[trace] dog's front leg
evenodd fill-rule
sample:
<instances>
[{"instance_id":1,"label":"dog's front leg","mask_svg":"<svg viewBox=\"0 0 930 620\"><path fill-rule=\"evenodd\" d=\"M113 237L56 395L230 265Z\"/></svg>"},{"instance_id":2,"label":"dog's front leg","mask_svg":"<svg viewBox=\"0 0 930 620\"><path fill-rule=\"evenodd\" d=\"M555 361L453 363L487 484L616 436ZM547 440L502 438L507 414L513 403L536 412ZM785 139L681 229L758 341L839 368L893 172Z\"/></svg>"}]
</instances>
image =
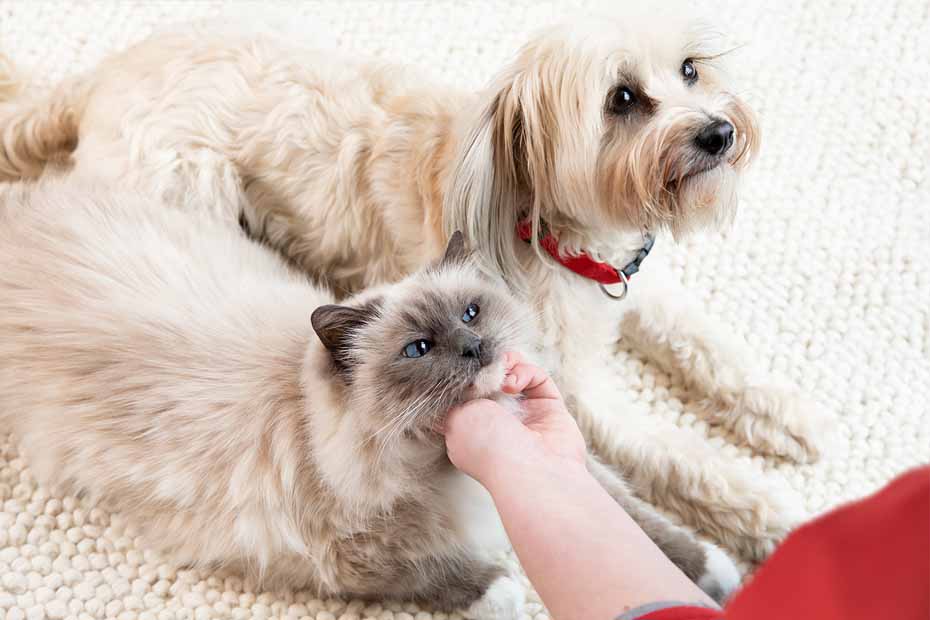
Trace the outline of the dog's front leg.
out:
<instances>
[{"instance_id":1,"label":"dog's front leg","mask_svg":"<svg viewBox=\"0 0 930 620\"><path fill-rule=\"evenodd\" d=\"M787 383L774 381L758 369L746 344L732 329L708 317L701 306L659 260L644 269L632 285L628 299L618 303L629 304L621 318L621 339L670 372L681 374L686 384L704 397L701 408L711 423L722 426L755 451L804 463L819 459L830 418L823 409L808 401Z\"/></svg>"},{"instance_id":2,"label":"dog's front leg","mask_svg":"<svg viewBox=\"0 0 930 620\"><path fill-rule=\"evenodd\" d=\"M764 559L794 526L805 517L801 499L782 478L762 471L750 462L741 463L722 455L700 436L647 413L631 402L621 402L607 394L611 376L603 369L579 361L578 365L565 366L559 384L593 451L618 468L639 497L676 513L687 523L740 554L744 558L758 561Z\"/></svg>"}]
</instances>

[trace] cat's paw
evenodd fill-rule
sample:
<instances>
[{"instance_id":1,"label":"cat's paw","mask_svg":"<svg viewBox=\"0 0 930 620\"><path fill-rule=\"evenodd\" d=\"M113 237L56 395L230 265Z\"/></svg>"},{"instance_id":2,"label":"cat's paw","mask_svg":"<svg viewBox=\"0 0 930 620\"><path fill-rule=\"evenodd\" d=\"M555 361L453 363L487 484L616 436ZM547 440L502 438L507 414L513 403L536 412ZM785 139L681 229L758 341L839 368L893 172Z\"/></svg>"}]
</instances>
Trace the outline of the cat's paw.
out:
<instances>
[{"instance_id":1,"label":"cat's paw","mask_svg":"<svg viewBox=\"0 0 930 620\"><path fill-rule=\"evenodd\" d=\"M525 589L511 577L503 576L492 582L483 596L469 607L463 614L468 620L518 620L523 610L525 602Z\"/></svg>"},{"instance_id":2,"label":"cat's paw","mask_svg":"<svg viewBox=\"0 0 930 620\"><path fill-rule=\"evenodd\" d=\"M722 604L728 599L730 595L739 585L741 581L740 573L732 559L720 548L710 543L702 542L701 544L705 551L706 561L703 574L698 578L697 585L706 593L717 602Z\"/></svg>"}]
</instances>

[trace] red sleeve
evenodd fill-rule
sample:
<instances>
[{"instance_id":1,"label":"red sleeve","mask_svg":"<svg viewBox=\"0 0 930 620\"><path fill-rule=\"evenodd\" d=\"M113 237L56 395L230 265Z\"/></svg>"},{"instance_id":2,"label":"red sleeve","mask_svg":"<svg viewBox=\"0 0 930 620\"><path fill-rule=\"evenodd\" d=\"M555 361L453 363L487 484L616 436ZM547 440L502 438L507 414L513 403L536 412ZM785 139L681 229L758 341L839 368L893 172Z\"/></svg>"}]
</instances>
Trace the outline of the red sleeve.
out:
<instances>
[{"instance_id":1,"label":"red sleeve","mask_svg":"<svg viewBox=\"0 0 930 620\"><path fill-rule=\"evenodd\" d=\"M930 616L930 467L923 467L903 475L877 494L829 513L794 532L758 571L744 588L734 596L724 613L727 620L892 620L928 620Z\"/></svg>"},{"instance_id":2,"label":"red sleeve","mask_svg":"<svg viewBox=\"0 0 930 620\"><path fill-rule=\"evenodd\" d=\"M724 618L722 611L705 607L679 606L657 610L638 617L636 620L723 620Z\"/></svg>"},{"instance_id":3,"label":"red sleeve","mask_svg":"<svg viewBox=\"0 0 930 620\"><path fill-rule=\"evenodd\" d=\"M922 467L901 476L877 494L833 511L800 528L789 536L742 590L736 594L723 612L700 607L667 607L636 616L636 620L815 620L930 620L930 467Z\"/></svg>"}]
</instances>

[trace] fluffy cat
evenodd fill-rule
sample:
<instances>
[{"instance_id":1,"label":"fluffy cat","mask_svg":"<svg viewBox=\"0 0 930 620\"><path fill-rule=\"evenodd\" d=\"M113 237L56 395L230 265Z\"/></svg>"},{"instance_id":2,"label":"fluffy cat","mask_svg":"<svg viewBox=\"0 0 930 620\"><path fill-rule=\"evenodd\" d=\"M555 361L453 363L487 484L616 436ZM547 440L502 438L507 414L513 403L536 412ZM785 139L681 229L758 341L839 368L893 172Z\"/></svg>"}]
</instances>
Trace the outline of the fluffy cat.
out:
<instances>
[{"instance_id":1,"label":"fluffy cat","mask_svg":"<svg viewBox=\"0 0 930 620\"><path fill-rule=\"evenodd\" d=\"M143 529L144 537L181 564L238 569L267 585L311 587L321 594L422 601L442 610L463 609L480 618L517 618L523 592L489 556L494 547L506 543L489 495L448 463L441 437L432 430L445 411L469 398L489 395L518 412L518 402L500 394L505 350L532 351L531 319L502 284L486 279L468 259L460 233L453 236L443 260L397 283L365 291L335 306L333 296L290 269L277 255L196 211L177 210L141 196L52 183L6 189L0 208L0 424L16 433L38 480L123 512ZM735 571L720 550L700 543L631 496L622 480L592 458L589 468L684 572L718 598L732 588Z\"/></svg>"}]
</instances>

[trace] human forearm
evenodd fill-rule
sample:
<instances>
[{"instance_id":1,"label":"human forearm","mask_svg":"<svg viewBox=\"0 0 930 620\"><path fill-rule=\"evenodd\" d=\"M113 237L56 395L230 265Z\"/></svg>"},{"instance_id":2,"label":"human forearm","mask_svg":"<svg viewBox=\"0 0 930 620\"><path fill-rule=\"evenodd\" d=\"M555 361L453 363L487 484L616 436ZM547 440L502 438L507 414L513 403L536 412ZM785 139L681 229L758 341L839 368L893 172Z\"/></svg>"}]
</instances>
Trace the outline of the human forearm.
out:
<instances>
[{"instance_id":1,"label":"human forearm","mask_svg":"<svg viewBox=\"0 0 930 620\"><path fill-rule=\"evenodd\" d=\"M485 482L494 499L508 534L525 570L552 614L559 620L609 620L631 608L658 601L675 600L713 605L712 601L671 563L633 521L600 486L580 463L547 460L537 463L513 463L495 469L495 475Z\"/></svg>"}]
</instances>

